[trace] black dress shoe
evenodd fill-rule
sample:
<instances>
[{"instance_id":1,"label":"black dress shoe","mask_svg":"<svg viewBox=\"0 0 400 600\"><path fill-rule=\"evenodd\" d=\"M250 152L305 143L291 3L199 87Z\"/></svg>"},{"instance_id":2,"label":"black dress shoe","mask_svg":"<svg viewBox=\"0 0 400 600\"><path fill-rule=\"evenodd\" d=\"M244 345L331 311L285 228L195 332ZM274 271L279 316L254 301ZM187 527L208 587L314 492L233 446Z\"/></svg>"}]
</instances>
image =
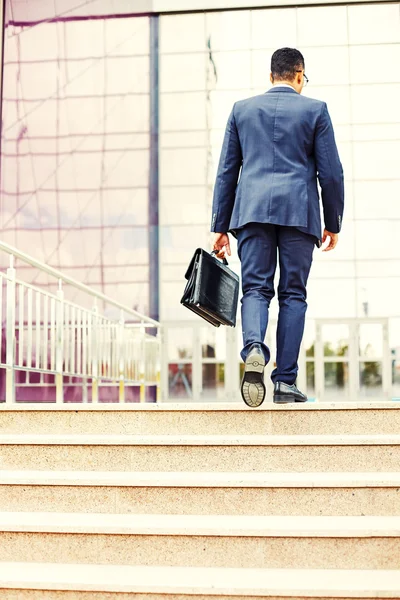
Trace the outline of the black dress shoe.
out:
<instances>
[{"instance_id":1,"label":"black dress shoe","mask_svg":"<svg viewBox=\"0 0 400 600\"><path fill-rule=\"evenodd\" d=\"M287 384L283 382L275 382L274 390L273 403L285 403L304 402L308 399L306 395L299 391L295 384L291 385Z\"/></svg>"},{"instance_id":2,"label":"black dress shoe","mask_svg":"<svg viewBox=\"0 0 400 600\"><path fill-rule=\"evenodd\" d=\"M265 398L266 390L264 383L264 378L265 358L260 344L253 344L250 349L245 362L245 371L242 379L241 390L242 398L247 405L251 407L257 407L261 405Z\"/></svg>"}]
</instances>

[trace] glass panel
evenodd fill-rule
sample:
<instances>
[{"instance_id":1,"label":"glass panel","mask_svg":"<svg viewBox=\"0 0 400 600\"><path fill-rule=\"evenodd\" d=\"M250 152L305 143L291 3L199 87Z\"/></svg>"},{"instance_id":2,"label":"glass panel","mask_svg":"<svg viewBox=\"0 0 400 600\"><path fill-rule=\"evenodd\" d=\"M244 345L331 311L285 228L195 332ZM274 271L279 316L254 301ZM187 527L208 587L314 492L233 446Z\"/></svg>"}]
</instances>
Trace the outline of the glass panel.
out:
<instances>
[{"instance_id":1,"label":"glass panel","mask_svg":"<svg viewBox=\"0 0 400 600\"><path fill-rule=\"evenodd\" d=\"M392 397L400 400L400 346L398 346L392 350Z\"/></svg>"},{"instance_id":2,"label":"glass panel","mask_svg":"<svg viewBox=\"0 0 400 600\"><path fill-rule=\"evenodd\" d=\"M182 328L169 327L167 333L168 346L167 355L169 360L186 359L191 359L193 355L193 329L181 327Z\"/></svg>"},{"instance_id":3,"label":"glass panel","mask_svg":"<svg viewBox=\"0 0 400 600\"><path fill-rule=\"evenodd\" d=\"M243 362L242 362L240 363L239 364L239 380L238 385L240 385L240 383L242 380L244 374L244 370L245 366Z\"/></svg>"},{"instance_id":4,"label":"glass panel","mask_svg":"<svg viewBox=\"0 0 400 600\"><path fill-rule=\"evenodd\" d=\"M206 328L202 328L200 334L200 340L202 351L202 358L217 358L221 360L224 360L226 356L226 332L225 328L214 328L208 327Z\"/></svg>"},{"instance_id":5,"label":"glass panel","mask_svg":"<svg viewBox=\"0 0 400 600\"><path fill-rule=\"evenodd\" d=\"M130 306L144 312L148 311L148 241L147 237L149 140L149 18L89 19L79 22L58 17L89 13L79 0L48 2L19 2L13 0L8 3L14 20L42 21L31 27L8 28L4 46L5 67L3 93L1 177L2 207L0 218L3 239L59 270L67 269L73 276ZM48 280L31 269L23 269L24 279L44 286ZM81 292L66 289L66 294L86 306L91 300ZM107 3L96 2L103 15ZM131 270L131 264L138 265L139 270Z\"/></svg>"},{"instance_id":6,"label":"glass panel","mask_svg":"<svg viewBox=\"0 0 400 600\"><path fill-rule=\"evenodd\" d=\"M217 364L203 364L202 369L202 384L203 382L201 397L205 400L221 400L224 394L225 376L225 363L219 363Z\"/></svg>"},{"instance_id":7,"label":"glass panel","mask_svg":"<svg viewBox=\"0 0 400 600\"><path fill-rule=\"evenodd\" d=\"M376 361L372 362L364 362L360 363L360 394L366 396L378 396L382 395L382 363Z\"/></svg>"},{"instance_id":8,"label":"glass panel","mask_svg":"<svg viewBox=\"0 0 400 600\"><path fill-rule=\"evenodd\" d=\"M315 350L315 321L306 321L304 334L303 339L303 344L307 357L313 357Z\"/></svg>"},{"instance_id":9,"label":"glass panel","mask_svg":"<svg viewBox=\"0 0 400 600\"><path fill-rule=\"evenodd\" d=\"M307 361L306 364L306 374L307 396L311 396L315 395L315 362L313 361Z\"/></svg>"},{"instance_id":10,"label":"glass panel","mask_svg":"<svg viewBox=\"0 0 400 600\"><path fill-rule=\"evenodd\" d=\"M382 358L383 354L383 338L382 325L378 324L361 324L360 327L359 350L360 356L367 359L374 358Z\"/></svg>"},{"instance_id":11,"label":"glass panel","mask_svg":"<svg viewBox=\"0 0 400 600\"><path fill-rule=\"evenodd\" d=\"M190 399L192 396L192 364L171 363L169 366L169 398L179 398Z\"/></svg>"},{"instance_id":12,"label":"glass panel","mask_svg":"<svg viewBox=\"0 0 400 600\"><path fill-rule=\"evenodd\" d=\"M348 397L349 393L349 366L347 362L331 363L327 362L324 366L325 400L332 401L339 401Z\"/></svg>"},{"instance_id":13,"label":"glass panel","mask_svg":"<svg viewBox=\"0 0 400 600\"><path fill-rule=\"evenodd\" d=\"M322 325L322 337L324 345L324 357L335 356L348 356L349 340L349 329L348 325L334 324Z\"/></svg>"}]
</instances>

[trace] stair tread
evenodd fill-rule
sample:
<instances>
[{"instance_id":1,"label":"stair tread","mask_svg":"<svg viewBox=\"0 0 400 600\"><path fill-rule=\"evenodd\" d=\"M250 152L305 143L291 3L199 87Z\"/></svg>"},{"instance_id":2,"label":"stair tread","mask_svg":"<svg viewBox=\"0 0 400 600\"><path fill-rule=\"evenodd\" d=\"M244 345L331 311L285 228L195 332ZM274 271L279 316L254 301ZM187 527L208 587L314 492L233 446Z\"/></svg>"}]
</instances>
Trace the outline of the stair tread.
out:
<instances>
[{"instance_id":1,"label":"stair tread","mask_svg":"<svg viewBox=\"0 0 400 600\"><path fill-rule=\"evenodd\" d=\"M263 411L324 410L383 409L389 409L400 410L400 402L387 400L330 402L317 402L277 405L272 402L265 402L256 409L249 407L240 400L233 402L186 402L178 403L174 402L154 403L101 403L97 404L85 403L67 403L63 404L49 403L0 403L0 411L69 411L73 412L80 411L157 411L179 411L183 412L212 411L251 411L258 412Z\"/></svg>"},{"instance_id":2,"label":"stair tread","mask_svg":"<svg viewBox=\"0 0 400 600\"><path fill-rule=\"evenodd\" d=\"M339 434L317 435L312 434L302 435L164 435L152 435L124 434L113 435L109 434L64 434L0 434L0 445L120 445L133 446L137 445L174 446L228 446L232 445L259 446L285 446L346 445L400 445L400 434Z\"/></svg>"},{"instance_id":3,"label":"stair tread","mask_svg":"<svg viewBox=\"0 0 400 600\"><path fill-rule=\"evenodd\" d=\"M242 473L232 472L191 472L187 471L177 472L95 471L57 471L35 470L0 470L0 485L62 485L85 486L160 487L233 487L237 488L250 487L278 487L282 488L311 487L400 487L400 472L246 472Z\"/></svg>"},{"instance_id":4,"label":"stair tread","mask_svg":"<svg viewBox=\"0 0 400 600\"><path fill-rule=\"evenodd\" d=\"M270 537L400 537L400 516L269 516L213 515L123 514L36 512L0 512L0 532L17 532L105 534L170 535L186 535Z\"/></svg>"},{"instance_id":5,"label":"stair tread","mask_svg":"<svg viewBox=\"0 0 400 600\"><path fill-rule=\"evenodd\" d=\"M332 597L380 597L395 598L399 596L400 588L400 570L277 569L242 568L167 567L73 564L0 562L0 588L33 589L61 590L191 594L204 594L225 595L239 593L243 595L292 595L313 597L326 595Z\"/></svg>"}]
</instances>

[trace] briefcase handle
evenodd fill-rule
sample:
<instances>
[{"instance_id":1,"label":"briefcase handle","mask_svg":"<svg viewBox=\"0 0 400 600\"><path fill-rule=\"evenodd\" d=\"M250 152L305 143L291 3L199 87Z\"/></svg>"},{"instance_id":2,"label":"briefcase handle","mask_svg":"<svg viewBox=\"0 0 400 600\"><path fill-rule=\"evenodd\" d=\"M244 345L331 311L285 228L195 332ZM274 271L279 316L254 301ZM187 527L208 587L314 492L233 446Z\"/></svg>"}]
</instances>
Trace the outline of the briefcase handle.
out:
<instances>
[{"instance_id":1,"label":"briefcase handle","mask_svg":"<svg viewBox=\"0 0 400 600\"><path fill-rule=\"evenodd\" d=\"M228 262L226 258L223 258L222 261L224 265L228 266L229 263ZM214 255L216 258L216 254L218 253L218 250L213 250L211 253L212 257Z\"/></svg>"}]
</instances>

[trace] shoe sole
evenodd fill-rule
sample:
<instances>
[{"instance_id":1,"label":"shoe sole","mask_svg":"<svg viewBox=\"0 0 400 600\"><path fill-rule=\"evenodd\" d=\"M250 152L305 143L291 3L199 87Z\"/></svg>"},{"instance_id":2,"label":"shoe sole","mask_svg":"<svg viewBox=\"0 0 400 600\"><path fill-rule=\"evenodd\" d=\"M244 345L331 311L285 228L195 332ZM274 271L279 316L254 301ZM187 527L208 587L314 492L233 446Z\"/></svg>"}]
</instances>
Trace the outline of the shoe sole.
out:
<instances>
[{"instance_id":1,"label":"shoe sole","mask_svg":"<svg viewBox=\"0 0 400 600\"><path fill-rule=\"evenodd\" d=\"M251 407L258 407L263 403L266 393L266 389L262 379L262 375L265 367L265 360L263 355L256 353L254 353L247 357L245 364L245 371L241 386L241 392L244 402Z\"/></svg>"},{"instance_id":2,"label":"shoe sole","mask_svg":"<svg viewBox=\"0 0 400 600\"><path fill-rule=\"evenodd\" d=\"M300 400L296 399L294 395L289 395L284 394L286 395L275 395L273 398L273 402L279 404L293 403L300 402L305 402L308 400Z\"/></svg>"}]
</instances>

